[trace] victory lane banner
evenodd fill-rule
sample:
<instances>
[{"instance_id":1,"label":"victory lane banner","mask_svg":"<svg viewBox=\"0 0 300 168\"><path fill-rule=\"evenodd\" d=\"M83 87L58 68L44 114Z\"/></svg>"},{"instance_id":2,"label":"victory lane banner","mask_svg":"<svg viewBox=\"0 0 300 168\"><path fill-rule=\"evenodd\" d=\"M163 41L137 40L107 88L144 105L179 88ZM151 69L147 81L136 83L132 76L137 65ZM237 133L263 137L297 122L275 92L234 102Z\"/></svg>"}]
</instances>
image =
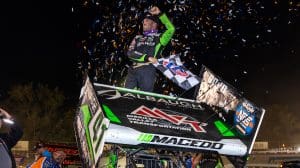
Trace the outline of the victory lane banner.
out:
<instances>
[{"instance_id":1,"label":"victory lane banner","mask_svg":"<svg viewBox=\"0 0 300 168\"><path fill-rule=\"evenodd\" d=\"M198 83L199 85L200 78L191 72L185 67L184 66L181 61L179 55L171 55L171 56L164 58L162 58L158 59L158 63L154 64L153 65L160 71L169 79L179 86L180 87L186 90L188 90L197 85Z\"/></svg>"},{"instance_id":2,"label":"victory lane banner","mask_svg":"<svg viewBox=\"0 0 300 168\"><path fill-rule=\"evenodd\" d=\"M102 109L99 103L92 85L87 77L85 84L81 90L79 107L74 121L75 135L82 162L82 166L85 168L91 168L96 167L99 163L101 155L103 151L104 143L104 137L107 129L109 125L109 120L105 118L103 114Z\"/></svg>"},{"instance_id":3,"label":"victory lane banner","mask_svg":"<svg viewBox=\"0 0 300 168\"><path fill-rule=\"evenodd\" d=\"M254 143L260 126L265 112L263 108L258 107L251 102L245 98L232 86L226 82L222 80L219 76L216 75L210 70L207 67L203 66L200 74L201 80L199 87L196 91L196 101L200 103L204 103L214 108L217 107L224 110L220 110L220 116L233 115L230 119L232 120L233 126L236 131L240 134L246 136L251 137L252 140L249 151L250 154Z\"/></svg>"},{"instance_id":4,"label":"victory lane banner","mask_svg":"<svg viewBox=\"0 0 300 168\"><path fill-rule=\"evenodd\" d=\"M94 83L94 87L101 107L106 118L110 120L110 124L105 135L105 143L130 145L143 147L168 148L172 148L172 150L199 151L215 151L224 155L239 156L243 156L247 154L253 141L253 134L249 135L240 134L234 127L234 114L229 113L221 117L216 110L210 106L204 103L200 103L194 100L187 99L146 92ZM255 132L260 127L255 127Z\"/></svg>"}]
</instances>

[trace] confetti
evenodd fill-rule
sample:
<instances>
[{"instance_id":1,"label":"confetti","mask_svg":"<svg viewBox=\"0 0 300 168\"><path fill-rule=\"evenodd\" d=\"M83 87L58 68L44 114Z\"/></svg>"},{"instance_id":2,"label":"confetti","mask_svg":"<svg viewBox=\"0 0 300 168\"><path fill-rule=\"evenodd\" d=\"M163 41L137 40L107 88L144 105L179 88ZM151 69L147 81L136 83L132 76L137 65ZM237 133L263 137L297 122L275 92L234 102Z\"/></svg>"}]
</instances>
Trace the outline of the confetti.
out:
<instances>
[{"instance_id":1,"label":"confetti","mask_svg":"<svg viewBox=\"0 0 300 168\"><path fill-rule=\"evenodd\" d=\"M163 54L166 56L172 53L180 53L187 65L193 70L199 70L204 60L213 59L218 57L215 53L223 53L218 56L223 60L232 61L232 66L242 66L240 60L245 56L240 52L245 48L254 48L280 45L277 39L273 35L278 30L273 26L280 24L282 11L279 7L279 1L275 0L269 4L259 0L249 1L242 3L236 0L220 1L213 1L171 0L165 1L157 1L158 5L166 8L161 11L165 11L175 26L176 30L171 43L164 50ZM99 82L113 85L122 82L126 75L130 62L125 54L129 44L135 35L142 32L141 21L143 16L150 8L152 4L146 0L128 1L124 0L112 1L109 4L104 1L88 1L79 2L82 4L70 8L73 13L84 18L85 22L78 21L78 27L85 27L88 23L88 27L84 33L81 29L77 34L84 34L78 41L79 45L78 50L78 68L80 72L88 72L91 78ZM289 0L287 12L288 12L288 17L285 24L290 26L296 23L297 15L299 18L299 4ZM163 87L169 89L168 94L177 94L172 91L173 85L160 76L157 81L157 85L164 83ZM239 74L248 74L247 71L240 68ZM84 14L84 9L90 10L91 15ZM241 81L240 77L235 77L234 82ZM269 10L274 12L267 13Z\"/></svg>"}]
</instances>

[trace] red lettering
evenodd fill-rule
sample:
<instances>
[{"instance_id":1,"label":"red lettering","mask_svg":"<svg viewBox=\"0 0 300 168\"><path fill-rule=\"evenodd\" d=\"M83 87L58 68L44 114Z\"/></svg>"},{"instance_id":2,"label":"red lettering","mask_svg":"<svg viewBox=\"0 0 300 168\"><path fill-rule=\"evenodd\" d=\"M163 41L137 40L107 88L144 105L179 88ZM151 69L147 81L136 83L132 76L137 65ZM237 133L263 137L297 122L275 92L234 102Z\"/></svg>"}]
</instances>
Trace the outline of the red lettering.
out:
<instances>
[{"instance_id":1,"label":"red lettering","mask_svg":"<svg viewBox=\"0 0 300 168\"><path fill-rule=\"evenodd\" d=\"M195 132L206 132L200 124L200 122L196 121L186 120L187 117L176 115L170 115L160 110L155 108L152 110L144 106L142 106L140 107L131 113L134 114L149 117L154 118L163 119L168 121L172 123L177 125L184 124L188 124L193 128Z\"/></svg>"}]
</instances>

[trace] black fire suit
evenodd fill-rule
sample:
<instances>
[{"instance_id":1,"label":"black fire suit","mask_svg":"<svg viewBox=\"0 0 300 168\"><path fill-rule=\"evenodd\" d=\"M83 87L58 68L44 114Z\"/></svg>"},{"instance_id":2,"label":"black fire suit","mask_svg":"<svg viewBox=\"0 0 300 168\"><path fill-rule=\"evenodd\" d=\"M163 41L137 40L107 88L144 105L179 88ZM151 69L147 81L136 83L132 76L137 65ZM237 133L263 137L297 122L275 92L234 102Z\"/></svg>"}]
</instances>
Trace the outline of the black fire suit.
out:
<instances>
[{"instance_id":1,"label":"black fire suit","mask_svg":"<svg viewBox=\"0 0 300 168\"><path fill-rule=\"evenodd\" d=\"M154 31L143 35L138 35L134 38L129 47L129 50L127 51L127 55L133 63L133 66L129 68L128 73L124 87L132 89L137 88L141 90L141 91L145 91L152 92L154 88L154 84L156 79L156 72L155 68L148 60L149 57L161 58L161 53L164 47L168 44L172 37L175 31L175 28L171 22L166 15L167 14L163 14L159 16L159 20L163 23L167 30L161 34Z\"/></svg>"}]
</instances>

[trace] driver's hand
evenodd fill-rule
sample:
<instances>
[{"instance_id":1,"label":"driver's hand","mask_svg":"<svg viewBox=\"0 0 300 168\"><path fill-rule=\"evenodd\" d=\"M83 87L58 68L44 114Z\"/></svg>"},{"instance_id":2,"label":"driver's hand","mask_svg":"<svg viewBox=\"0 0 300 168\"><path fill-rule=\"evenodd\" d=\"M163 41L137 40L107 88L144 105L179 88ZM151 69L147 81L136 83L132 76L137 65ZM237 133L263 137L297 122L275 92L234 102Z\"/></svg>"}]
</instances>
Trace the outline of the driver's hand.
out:
<instances>
[{"instance_id":1,"label":"driver's hand","mask_svg":"<svg viewBox=\"0 0 300 168\"><path fill-rule=\"evenodd\" d=\"M158 15L162 12L160 10L157 6L153 6L150 10L149 12L153 15Z\"/></svg>"},{"instance_id":2,"label":"driver's hand","mask_svg":"<svg viewBox=\"0 0 300 168\"><path fill-rule=\"evenodd\" d=\"M159 63L158 62L158 60L154 57L149 57L148 60L153 64Z\"/></svg>"}]
</instances>

